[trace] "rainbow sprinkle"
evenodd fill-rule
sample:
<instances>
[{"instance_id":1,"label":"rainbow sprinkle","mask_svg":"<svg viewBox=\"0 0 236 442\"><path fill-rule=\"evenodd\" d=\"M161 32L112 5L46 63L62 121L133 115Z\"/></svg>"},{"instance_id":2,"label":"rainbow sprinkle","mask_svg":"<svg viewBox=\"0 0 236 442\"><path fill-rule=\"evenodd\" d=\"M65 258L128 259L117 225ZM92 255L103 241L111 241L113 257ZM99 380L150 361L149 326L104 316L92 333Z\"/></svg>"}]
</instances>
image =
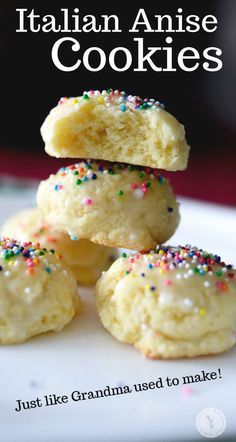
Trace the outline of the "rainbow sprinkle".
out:
<instances>
[{"instance_id":1,"label":"rainbow sprinkle","mask_svg":"<svg viewBox=\"0 0 236 442\"><path fill-rule=\"evenodd\" d=\"M47 273L51 273L55 268L55 266L49 263L48 259L51 255L55 255L55 250L53 249L49 251L45 248L41 248L38 242L34 243L30 242L18 241L4 237L0 237L0 259L1 263L0 270L1 271L0 275L5 275L3 276L9 277L11 274L10 268L14 265L16 268L19 263L19 258L24 260L25 266L26 274L31 275L35 274L35 269L39 266L44 269ZM58 259L61 256L56 255Z\"/></svg>"},{"instance_id":2,"label":"rainbow sprinkle","mask_svg":"<svg viewBox=\"0 0 236 442\"><path fill-rule=\"evenodd\" d=\"M166 108L162 103L158 101L153 98L145 98L143 99L138 96L133 95L129 95L124 91L110 89L102 91L94 90L84 91L82 96L74 97L62 97L57 104L62 105L70 99L72 100L72 104L76 106L82 103L91 99L96 99L100 105L104 105L112 110L117 110L121 112L125 112L130 110L135 111L158 110Z\"/></svg>"},{"instance_id":3,"label":"rainbow sprinkle","mask_svg":"<svg viewBox=\"0 0 236 442\"><path fill-rule=\"evenodd\" d=\"M165 286L170 286L177 280L184 279L188 279L194 276L202 279L205 288L215 287L220 292L227 292L229 289L229 283L233 280L236 284L236 273L232 266L224 263L219 256L207 252L194 246L188 245L175 247L167 245L168 246L160 246L154 251L147 253L138 253L130 256L124 253L122 254L122 258L127 259L128 269L128 273L125 269L125 274L130 274L140 272L140 268L136 265L144 261L145 265L145 273L139 273L142 279L146 277L148 272L152 272L156 269L159 274L163 274L165 278L163 282ZM205 316L206 312L204 308L199 310L200 316Z\"/></svg>"},{"instance_id":4,"label":"rainbow sprinkle","mask_svg":"<svg viewBox=\"0 0 236 442\"><path fill-rule=\"evenodd\" d=\"M133 181L130 185L130 190L136 199L140 199L144 197L152 187L154 182L160 185L165 185L166 180L157 169L153 169L149 167L137 166L120 163L115 163L98 160L84 160L82 162L60 168L56 174L57 180L57 185L53 184L54 191L58 192L64 189L63 180L67 175L73 175L75 179L74 182L77 187L87 185L90 181L99 180L104 175L109 175L111 179L115 174L124 175L128 172L132 174ZM126 195L122 188L118 188L116 192L116 197L122 197ZM89 197L83 200L83 205L93 205L93 200ZM173 213L173 208L169 207L167 209L168 213ZM124 177L124 183L126 183L125 176Z\"/></svg>"}]
</instances>

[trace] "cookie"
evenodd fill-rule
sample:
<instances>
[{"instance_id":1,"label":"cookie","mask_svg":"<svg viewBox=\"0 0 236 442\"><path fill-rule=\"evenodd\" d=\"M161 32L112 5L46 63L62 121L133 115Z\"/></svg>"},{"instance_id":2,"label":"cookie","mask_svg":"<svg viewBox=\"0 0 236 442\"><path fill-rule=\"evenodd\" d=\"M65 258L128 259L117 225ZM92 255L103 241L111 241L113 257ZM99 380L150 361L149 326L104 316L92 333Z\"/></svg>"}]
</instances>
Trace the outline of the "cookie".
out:
<instances>
[{"instance_id":1,"label":"cookie","mask_svg":"<svg viewBox=\"0 0 236 442\"><path fill-rule=\"evenodd\" d=\"M99 244L114 247L123 247L138 250L148 250L165 241L174 233L179 222L179 208L169 182L156 170L128 165L94 161L83 161L74 165L61 168L56 174L51 176L40 184L37 197L39 209L44 213L46 221L60 231L67 232L73 240L83 238Z\"/></svg>"},{"instance_id":2,"label":"cookie","mask_svg":"<svg viewBox=\"0 0 236 442\"><path fill-rule=\"evenodd\" d=\"M2 232L3 236L18 238L25 241L39 242L41 246L50 249L55 249L62 257L64 262L72 271L77 281L81 285L94 285L101 275L102 271L107 270L112 263L118 256L116 249L105 247L91 242L85 239L77 241L72 241L69 235L65 233L55 231L55 228L46 223L42 214L38 208L26 209L16 214L7 221L3 227Z\"/></svg>"},{"instance_id":3,"label":"cookie","mask_svg":"<svg viewBox=\"0 0 236 442\"><path fill-rule=\"evenodd\" d=\"M183 125L178 122L175 117L163 109L163 105L153 99L142 99L137 96L126 95L126 93L110 89L106 91L92 91L84 92L82 96L70 98L63 97L57 106L53 108L41 127L41 132L45 145L46 152L52 156L59 157L100 159L115 162L121 162L175 171L186 169L188 160L189 148L185 138L185 131Z\"/></svg>"},{"instance_id":4,"label":"cookie","mask_svg":"<svg viewBox=\"0 0 236 442\"><path fill-rule=\"evenodd\" d=\"M163 246L148 254L136 254L119 258L101 278L98 282L96 288L96 305L103 325L110 333L120 341L132 344L148 357L169 359L173 358L192 357L219 353L229 349L236 343L236 271L230 266L221 261L220 257L189 245L177 247Z\"/></svg>"},{"instance_id":5,"label":"cookie","mask_svg":"<svg viewBox=\"0 0 236 442\"><path fill-rule=\"evenodd\" d=\"M54 251L48 251L45 249L41 249L38 243L22 242L0 237L0 344L7 344L21 343L31 337L49 331L61 331L66 324L70 322L76 312L80 311L82 303L77 293L77 288L76 281L70 270L63 266L59 257Z\"/></svg>"}]
</instances>

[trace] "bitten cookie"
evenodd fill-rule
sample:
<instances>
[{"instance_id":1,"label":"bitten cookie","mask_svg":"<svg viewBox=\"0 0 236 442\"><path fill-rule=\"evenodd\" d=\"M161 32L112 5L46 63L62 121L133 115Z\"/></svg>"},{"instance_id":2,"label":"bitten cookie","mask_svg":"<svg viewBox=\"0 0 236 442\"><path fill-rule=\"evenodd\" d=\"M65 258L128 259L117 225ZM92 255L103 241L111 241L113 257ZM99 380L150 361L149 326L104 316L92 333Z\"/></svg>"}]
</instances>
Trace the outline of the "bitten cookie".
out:
<instances>
[{"instance_id":1,"label":"bitten cookie","mask_svg":"<svg viewBox=\"0 0 236 442\"><path fill-rule=\"evenodd\" d=\"M57 106L51 110L41 128L41 132L45 145L46 152L50 155L58 157L83 158L103 159L108 161L121 162L170 170L182 170L186 168L189 154L189 147L186 141L184 127L169 113L163 109L163 105L153 99L142 99L137 96L128 95L124 92L109 90L107 91L92 91L84 92L82 96L71 98L62 97Z\"/></svg>"},{"instance_id":2,"label":"bitten cookie","mask_svg":"<svg viewBox=\"0 0 236 442\"><path fill-rule=\"evenodd\" d=\"M7 239L0 236L0 344L12 344L22 342L35 335L49 331L61 331L64 326L71 321L76 312L80 310L82 303L77 293L77 288L75 279L72 273L62 265L60 260L56 253L39 248L39 244L28 243Z\"/></svg>"},{"instance_id":3,"label":"bitten cookie","mask_svg":"<svg viewBox=\"0 0 236 442\"><path fill-rule=\"evenodd\" d=\"M70 268L76 278L77 282L82 285L94 285L100 276L103 270L107 270L112 263L118 256L116 249L104 247L93 243L85 239L77 241L72 241L70 237L65 233L55 231L55 228L46 223L42 214L38 208L33 208L21 211L8 220L3 227L2 234L7 237L18 238L24 241L28 241L39 242L41 246L50 249L55 249L63 258L64 263Z\"/></svg>"},{"instance_id":4,"label":"bitten cookie","mask_svg":"<svg viewBox=\"0 0 236 442\"><path fill-rule=\"evenodd\" d=\"M115 247L121 247L138 250L148 250L165 241L173 234L179 222L179 212L178 205L169 183L157 170L120 164L91 161L84 161L71 166L62 168L56 174L51 176L40 184L37 197L39 207L44 214L45 218L50 225L54 225L57 230L67 232L73 239L88 239L95 243Z\"/></svg>"},{"instance_id":5,"label":"bitten cookie","mask_svg":"<svg viewBox=\"0 0 236 442\"><path fill-rule=\"evenodd\" d=\"M101 278L98 282L96 288L96 305L103 325L120 341L132 344L148 357L153 358L172 358L191 357L219 353L227 350L235 344L236 340L236 271L230 266L221 261L220 257L188 245L183 247L162 246L154 252L142 255L138 253L134 255L119 258Z\"/></svg>"}]
</instances>

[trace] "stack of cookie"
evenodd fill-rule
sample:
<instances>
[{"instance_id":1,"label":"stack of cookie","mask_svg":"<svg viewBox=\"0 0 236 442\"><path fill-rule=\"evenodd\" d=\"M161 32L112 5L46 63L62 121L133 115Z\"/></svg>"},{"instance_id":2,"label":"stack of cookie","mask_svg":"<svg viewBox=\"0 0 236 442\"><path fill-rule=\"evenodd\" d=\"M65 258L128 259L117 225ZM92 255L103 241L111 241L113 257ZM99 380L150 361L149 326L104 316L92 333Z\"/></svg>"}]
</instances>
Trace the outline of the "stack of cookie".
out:
<instances>
[{"instance_id":1,"label":"stack of cookie","mask_svg":"<svg viewBox=\"0 0 236 442\"><path fill-rule=\"evenodd\" d=\"M40 184L37 197L39 209L24 211L8 222L4 229L5 235L19 238L24 241L33 240L33 244L0 238L0 296L3 306L5 328L0 333L0 343L20 342L35 334L48 330L60 330L81 307L80 299L76 294L75 276L79 283L93 284L99 277L102 270L106 270L114 259L115 247L133 250L130 254L123 253L98 280L95 291L95 302L101 320L105 328L120 341L132 344L147 356L153 358L167 358L190 357L222 352L232 347L236 341L236 272L219 257L189 245L175 247L161 245L173 235L179 223L179 207L169 182L160 172L160 168L172 171L186 169L190 147L186 144L184 128L174 117L165 111L162 104L152 99L143 99L112 89L100 92L91 90L76 98L62 98L46 119L42 127L42 133L47 153L57 157L76 158L76 163L62 168ZM54 248L63 254L67 269L54 252ZM14 291L18 284L20 288L20 298ZM10 285L1 276L1 272L10 280ZM53 248L49 252L44 247Z\"/></svg>"},{"instance_id":2,"label":"stack of cookie","mask_svg":"<svg viewBox=\"0 0 236 442\"><path fill-rule=\"evenodd\" d=\"M175 231L179 222L179 207L169 181L160 173L158 169L179 170L186 168L188 158L189 148L186 142L184 128L175 118L164 110L162 105L153 99L143 100L136 96L131 96L119 91L85 91L81 97L61 99L57 107L52 110L42 126L42 133L47 153L56 157L87 158L68 167L64 167L39 185L38 204L48 223L58 230L69 234L72 240L87 239L97 244L112 247L119 247L143 251L152 249L169 239Z\"/></svg>"},{"instance_id":3,"label":"stack of cookie","mask_svg":"<svg viewBox=\"0 0 236 442\"><path fill-rule=\"evenodd\" d=\"M133 344L149 357L156 358L188 357L220 352L229 348L235 343L235 336L232 332L235 326L236 311L234 273L218 257L191 246L177 247L157 247L172 236L179 224L179 207L168 180L164 178L158 169L164 169L172 171L186 169L190 147L186 144L184 128L175 118L164 110L162 104L152 99L143 99L114 90L100 92L91 90L76 98L62 98L46 119L42 127L42 133L47 153L56 157L87 158L63 168L40 184L38 192L38 204L48 222L58 230L67 233L73 240L86 239L103 246L131 249L137 251L128 256L124 253L102 276L96 286L96 305L103 325L120 341ZM227 301L220 297L220 292L228 291Z\"/></svg>"}]
</instances>

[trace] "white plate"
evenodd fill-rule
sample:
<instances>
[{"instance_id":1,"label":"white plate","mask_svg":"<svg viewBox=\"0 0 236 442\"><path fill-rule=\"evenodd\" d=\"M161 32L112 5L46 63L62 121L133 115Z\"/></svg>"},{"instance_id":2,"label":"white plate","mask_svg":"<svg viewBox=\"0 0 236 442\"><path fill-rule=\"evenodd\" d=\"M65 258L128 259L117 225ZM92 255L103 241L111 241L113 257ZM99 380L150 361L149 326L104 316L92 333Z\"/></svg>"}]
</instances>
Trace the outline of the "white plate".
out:
<instances>
[{"instance_id":1,"label":"white plate","mask_svg":"<svg viewBox=\"0 0 236 442\"><path fill-rule=\"evenodd\" d=\"M236 349L218 356L174 361L157 361L147 360L131 346L119 343L101 326L94 308L92 298L92 291L83 289L82 293L85 303L85 310L82 316L76 319L59 334L51 333L36 337L21 345L0 347L0 442L115 442L200 441L206 439L196 429L196 416L204 409L210 407L220 409L226 419L226 428L220 440L236 440L236 408L235 404L236 386L235 366L236 360ZM236 210L189 200L181 199L182 222L171 243L192 243L219 254L228 262L236 263ZM71 401L70 394L76 390L82 392L103 389L108 385L112 387L126 385L131 386L138 383L154 381L161 377L164 381L167 377L180 379L180 385L152 390L78 401ZM17 195L0 196L0 224L9 215L20 208L27 206L32 199L32 191ZM68 403L15 412L16 400L31 401L52 394L67 395L69 399ZM183 390L181 383L182 376L198 374L203 370L218 373L219 368L223 378L191 384L191 392ZM213 420L212 435L218 422Z\"/></svg>"}]
</instances>

